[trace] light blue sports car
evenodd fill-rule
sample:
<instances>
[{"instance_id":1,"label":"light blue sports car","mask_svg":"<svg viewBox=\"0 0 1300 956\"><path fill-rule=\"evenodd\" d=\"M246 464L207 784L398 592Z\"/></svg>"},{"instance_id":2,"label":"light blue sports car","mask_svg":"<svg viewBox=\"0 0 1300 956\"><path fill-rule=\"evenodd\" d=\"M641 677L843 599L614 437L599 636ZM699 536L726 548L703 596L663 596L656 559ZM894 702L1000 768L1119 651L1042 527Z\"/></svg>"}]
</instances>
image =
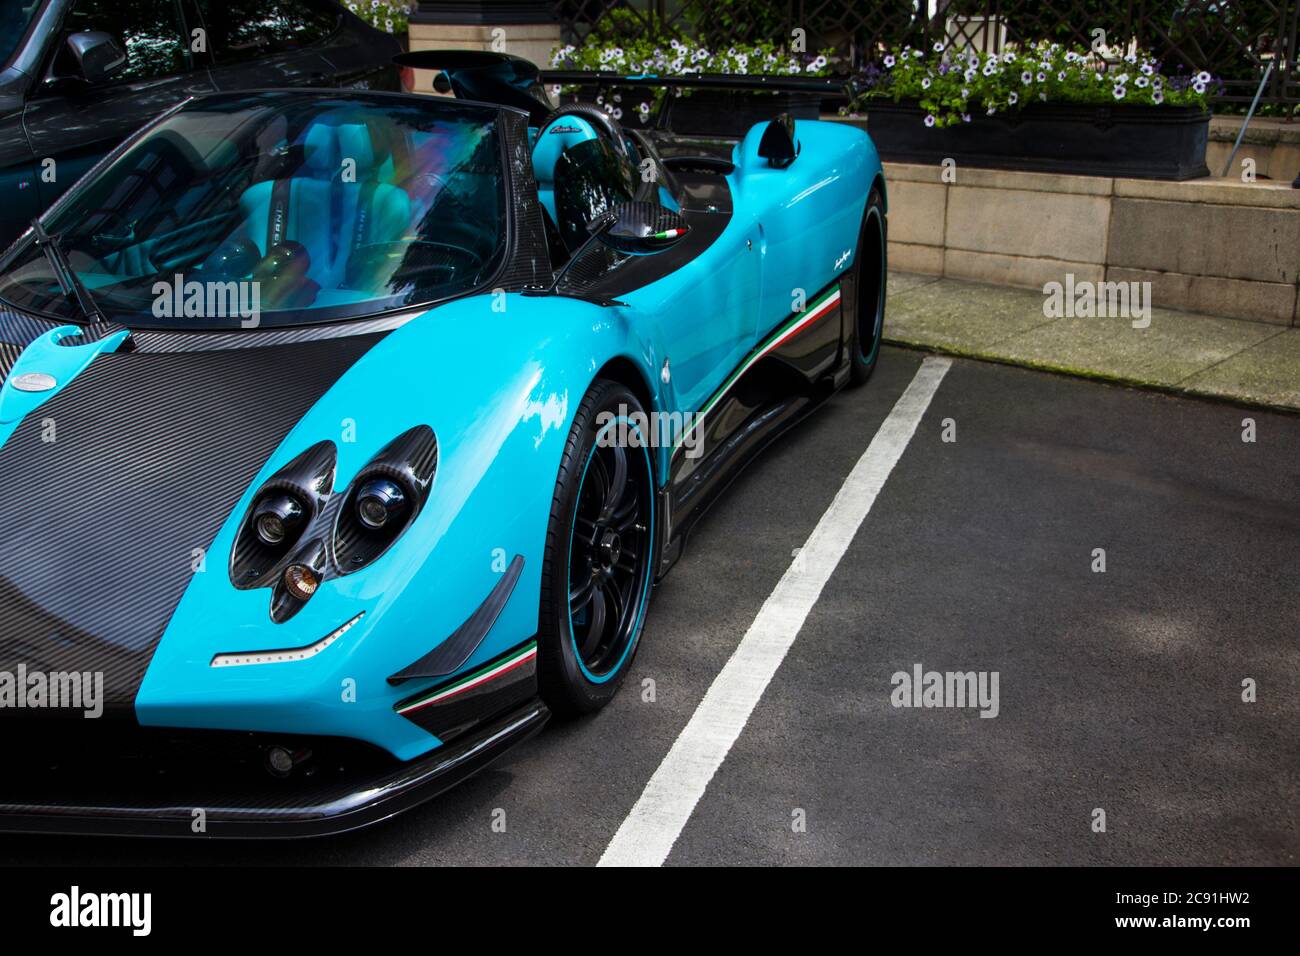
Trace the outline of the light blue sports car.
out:
<instances>
[{"instance_id":1,"label":"light blue sports car","mask_svg":"<svg viewBox=\"0 0 1300 956\"><path fill-rule=\"evenodd\" d=\"M752 128L726 158L627 128L589 104L550 108L530 64L490 54L410 54L408 65L441 66L457 98L327 90L222 94L192 99L138 132L74 187L0 259L0 545L0 721L10 753L0 791L0 830L292 837L346 830L395 814L462 779L557 715L590 713L610 701L633 664L655 582L672 567L696 518L768 441L841 386L866 380L877 359L885 301L886 195L880 160L867 134L844 124L775 117Z\"/></svg>"}]
</instances>

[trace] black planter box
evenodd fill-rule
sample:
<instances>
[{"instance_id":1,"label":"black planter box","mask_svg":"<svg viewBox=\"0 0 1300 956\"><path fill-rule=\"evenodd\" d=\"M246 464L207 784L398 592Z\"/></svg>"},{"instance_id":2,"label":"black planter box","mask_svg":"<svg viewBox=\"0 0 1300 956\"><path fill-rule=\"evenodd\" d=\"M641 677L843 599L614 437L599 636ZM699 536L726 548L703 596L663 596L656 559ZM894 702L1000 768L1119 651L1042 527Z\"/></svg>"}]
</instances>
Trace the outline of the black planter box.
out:
<instances>
[{"instance_id":1,"label":"black planter box","mask_svg":"<svg viewBox=\"0 0 1300 956\"><path fill-rule=\"evenodd\" d=\"M821 96L816 93L780 93L703 89L681 96L674 96L670 91L666 124L671 131L680 135L739 139L743 137L754 124L767 121L785 111L797 119L819 119ZM627 87L616 90L621 94L622 124L637 128L657 122L656 108L652 108L649 123L641 124L637 118L638 104L651 98L648 91ZM577 91L562 98L566 102L595 102L598 91L595 86L581 86ZM604 89L604 96L609 97L617 88Z\"/></svg>"},{"instance_id":2,"label":"black planter box","mask_svg":"<svg viewBox=\"0 0 1300 956\"><path fill-rule=\"evenodd\" d=\"M872 100L866 104L867 128L884 160L934 164L951 157L959 165L1044 172L1171 180L1185 180L1209 175L1205 157L1210 114L1193 107L1170 107L1036 103L1017 111L973 116L971 124L961 123L941 129L924 126L925 112L915 103Z\"/></svg>"}]
</instances>

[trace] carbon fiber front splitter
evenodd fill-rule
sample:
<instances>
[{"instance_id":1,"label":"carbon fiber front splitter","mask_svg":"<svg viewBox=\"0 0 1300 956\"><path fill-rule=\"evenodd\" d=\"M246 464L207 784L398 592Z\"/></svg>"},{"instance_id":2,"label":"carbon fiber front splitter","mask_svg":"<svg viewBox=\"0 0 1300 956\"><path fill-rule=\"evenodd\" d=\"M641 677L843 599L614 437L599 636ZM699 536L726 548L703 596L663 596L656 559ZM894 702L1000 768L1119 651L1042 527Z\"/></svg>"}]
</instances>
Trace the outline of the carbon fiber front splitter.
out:
<instances>
[{"instance_id":1,"label":"carbon fiber front splitter","mask_svg":"<svg viewBox=\"0 0 1300 956\"><path fill-rule=\"evenodd\" d=\"M323 761L305 781L277 780L259 769L245 767L231 779L222 778L226 765L220 758L203 763L204 754L194 755L208 771L170 775L155 763L117 762L110 779L93 780L83 771L71 786L54 772L23 772L11 762L6 766L8 783L0 783L0 832L52 833L86 835L125 835L187 838L302 838L346 832L389 818L450 788L487 766L505 751L540 730L551 715L541 700L534 700L415 760L404 763L371 759L350 762L349 767ZM46 763L63 759L61 754L51 753Z\"/></svg>"}]
</instances>

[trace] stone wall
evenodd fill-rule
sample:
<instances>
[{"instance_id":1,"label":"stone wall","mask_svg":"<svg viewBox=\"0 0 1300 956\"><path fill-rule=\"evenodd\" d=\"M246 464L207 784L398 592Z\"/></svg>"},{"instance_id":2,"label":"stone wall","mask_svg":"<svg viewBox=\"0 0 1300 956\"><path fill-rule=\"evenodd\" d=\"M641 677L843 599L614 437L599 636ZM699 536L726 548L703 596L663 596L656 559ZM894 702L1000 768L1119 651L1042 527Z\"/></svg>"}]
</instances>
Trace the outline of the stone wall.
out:
<instances>
[{"instance_id":1,"label":"stone wall","mask_svg":"<svg viewBox=\"0 0 1300 956\"><path fill-rule=\"evenodd\" d=\"M890 268L1037 289L1072 272L1079 281L1149 281L1156 306L1298 326L1297 300L1300 287L1300 191L1285 185L1209 179L1183 183L956 168L954 182L944 182L940 166L885 163L889 200Z\"/></svg>"}]
</instances>

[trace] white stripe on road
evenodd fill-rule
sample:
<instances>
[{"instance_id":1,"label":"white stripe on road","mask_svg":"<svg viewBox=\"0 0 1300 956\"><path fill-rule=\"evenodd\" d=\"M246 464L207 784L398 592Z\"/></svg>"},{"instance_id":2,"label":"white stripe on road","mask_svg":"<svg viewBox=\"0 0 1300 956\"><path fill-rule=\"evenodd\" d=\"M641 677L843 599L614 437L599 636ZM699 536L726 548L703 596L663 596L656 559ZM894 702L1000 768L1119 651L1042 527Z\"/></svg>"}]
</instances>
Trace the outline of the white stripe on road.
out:
<instances>
[{"instance_id":1,"label":"white stripe on road","mask_svg":"<svg viewBox=\"0 0 1300 956\"><path fill-rule=\"evenodd\" d=\"M606 849L598 866L655 866L663 864L706 789L744 727L891 472L904 451L952 362L947 358L927 357L863 454L797 556L768 599Z\"/></svg>"}]
</instances>

